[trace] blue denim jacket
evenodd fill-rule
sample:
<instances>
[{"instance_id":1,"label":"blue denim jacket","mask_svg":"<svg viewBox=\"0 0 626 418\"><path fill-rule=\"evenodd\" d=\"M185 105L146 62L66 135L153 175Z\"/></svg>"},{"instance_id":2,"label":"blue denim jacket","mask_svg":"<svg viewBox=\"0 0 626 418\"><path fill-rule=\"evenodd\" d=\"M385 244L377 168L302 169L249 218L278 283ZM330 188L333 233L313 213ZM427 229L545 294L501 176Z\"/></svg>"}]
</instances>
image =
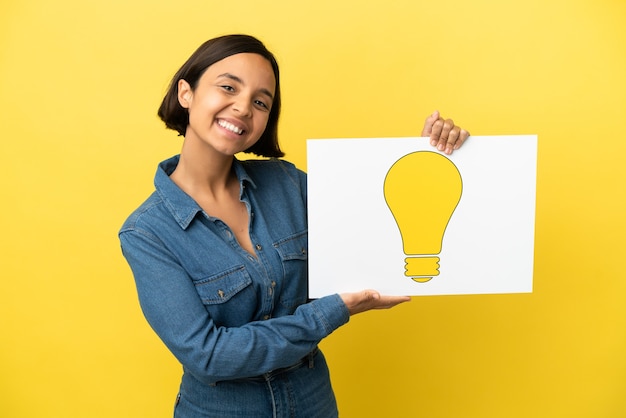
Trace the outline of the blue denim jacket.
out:
<instances>
[{"instance_id":1,"label":"blue denim jacket","mask_svg":"<svg viewBox=\"0 0 626 418\"><path fill-rule=\"evenodd\" d=\"M179 161L176 156L159 164L155 178L156 191L126 220L119 234L123 253L133 272L142 309L151 326L184 367L185 371L204 384L259 375L275 369L292 365L317 346L319 341L349 320L348 310L338 294L307 302L307 262L306 175L290 163L278 159L266 160L234 161L234 169L240 183L240 198L247 206L250 217L250 237L256 251L256 258L245 251L238 243L227 225L218 219L208 215L169 178Z\"/></svg>"}]
</instances>

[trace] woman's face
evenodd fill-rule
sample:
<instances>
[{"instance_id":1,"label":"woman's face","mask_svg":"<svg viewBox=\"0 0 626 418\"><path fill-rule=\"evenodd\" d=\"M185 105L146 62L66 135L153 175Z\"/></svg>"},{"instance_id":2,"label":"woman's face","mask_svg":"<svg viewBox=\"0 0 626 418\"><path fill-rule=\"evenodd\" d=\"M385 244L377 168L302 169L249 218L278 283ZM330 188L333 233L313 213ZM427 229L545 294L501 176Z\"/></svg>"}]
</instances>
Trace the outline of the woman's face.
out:
<instances>
[{"instance_id":1,"label":"woman's face","mask_svg":"<svg viewBox=\"0 0 626 418\"><path fill-rule=\"evenodd\" d=\"M212 150L224 155L230 156L247 149L257 142L264 131L268 121L276 86L275 78L270 62L260 55L252 53L240 53L225 58L208 67L201 77L193 91L185 80L180 80L178 87L178 100L182 107L189 110L189 123L185 136L185 141L197 141Z\"/></svg>"}]
</instances>

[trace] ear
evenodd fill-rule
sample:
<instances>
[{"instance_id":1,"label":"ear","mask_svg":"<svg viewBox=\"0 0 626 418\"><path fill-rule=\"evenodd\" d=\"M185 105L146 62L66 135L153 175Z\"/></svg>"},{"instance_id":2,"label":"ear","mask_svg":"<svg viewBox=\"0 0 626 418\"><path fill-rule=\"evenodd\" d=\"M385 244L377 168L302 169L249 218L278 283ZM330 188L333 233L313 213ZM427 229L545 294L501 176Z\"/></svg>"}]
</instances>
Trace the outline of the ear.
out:
<instances>
[{"instance_id":1,"label":"ear","mask_svg":"<svg viewBox=\"0 0 626 418\"><path fill-rule=\"evenodd\" d=\"M193 94L191 87L187 81L181 78L178 82L178 100L180 105L184 108L189 108L190 104Z\"/></svg>"}]
</instances>

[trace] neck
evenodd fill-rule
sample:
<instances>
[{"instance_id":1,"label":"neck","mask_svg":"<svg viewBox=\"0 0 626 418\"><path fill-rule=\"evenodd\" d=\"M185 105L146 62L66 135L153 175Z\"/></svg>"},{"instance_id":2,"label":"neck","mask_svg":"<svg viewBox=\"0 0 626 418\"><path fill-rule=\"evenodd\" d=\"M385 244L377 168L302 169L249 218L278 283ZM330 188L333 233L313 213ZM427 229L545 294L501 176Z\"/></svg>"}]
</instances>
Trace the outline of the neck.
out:
<instances>
[{"instance_id":1,"label":"neck","mask_svg":"<svg viewBox=\"0 0 626 418\"><path fill-rule=\"evenodd\" d=\"M193 196L199 194L203 194L218 195L232 187L233 181L237 180L232 168L234 157L211 152L205 147L199 146L192 141L184 140L178 165L170 177L181 189Z\"/></svg>"}]
</instances>

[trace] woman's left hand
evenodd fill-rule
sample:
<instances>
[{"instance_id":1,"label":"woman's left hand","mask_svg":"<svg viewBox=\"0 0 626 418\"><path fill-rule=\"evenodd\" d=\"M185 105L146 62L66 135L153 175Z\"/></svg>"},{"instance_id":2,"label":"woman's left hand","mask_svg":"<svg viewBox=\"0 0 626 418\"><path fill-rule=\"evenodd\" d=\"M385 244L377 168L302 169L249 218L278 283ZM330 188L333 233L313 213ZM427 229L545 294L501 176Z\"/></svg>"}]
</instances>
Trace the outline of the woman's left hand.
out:
<instances>
[{"instance_id":1,"label":"woman's left hand","mask_svg":"<svg viewBox=\"0 0 626 418\"><path fill-rule=\"evenodd\" d=\"M422 133L422 136L426 137L430 137L430 143L438 149L448 155L452 154L453 151L460 148L470 135L468 131L455 125L452 119L445 119L441 117L438 111L436 111L426 119Z\"/></svg>"}]
</instances>

